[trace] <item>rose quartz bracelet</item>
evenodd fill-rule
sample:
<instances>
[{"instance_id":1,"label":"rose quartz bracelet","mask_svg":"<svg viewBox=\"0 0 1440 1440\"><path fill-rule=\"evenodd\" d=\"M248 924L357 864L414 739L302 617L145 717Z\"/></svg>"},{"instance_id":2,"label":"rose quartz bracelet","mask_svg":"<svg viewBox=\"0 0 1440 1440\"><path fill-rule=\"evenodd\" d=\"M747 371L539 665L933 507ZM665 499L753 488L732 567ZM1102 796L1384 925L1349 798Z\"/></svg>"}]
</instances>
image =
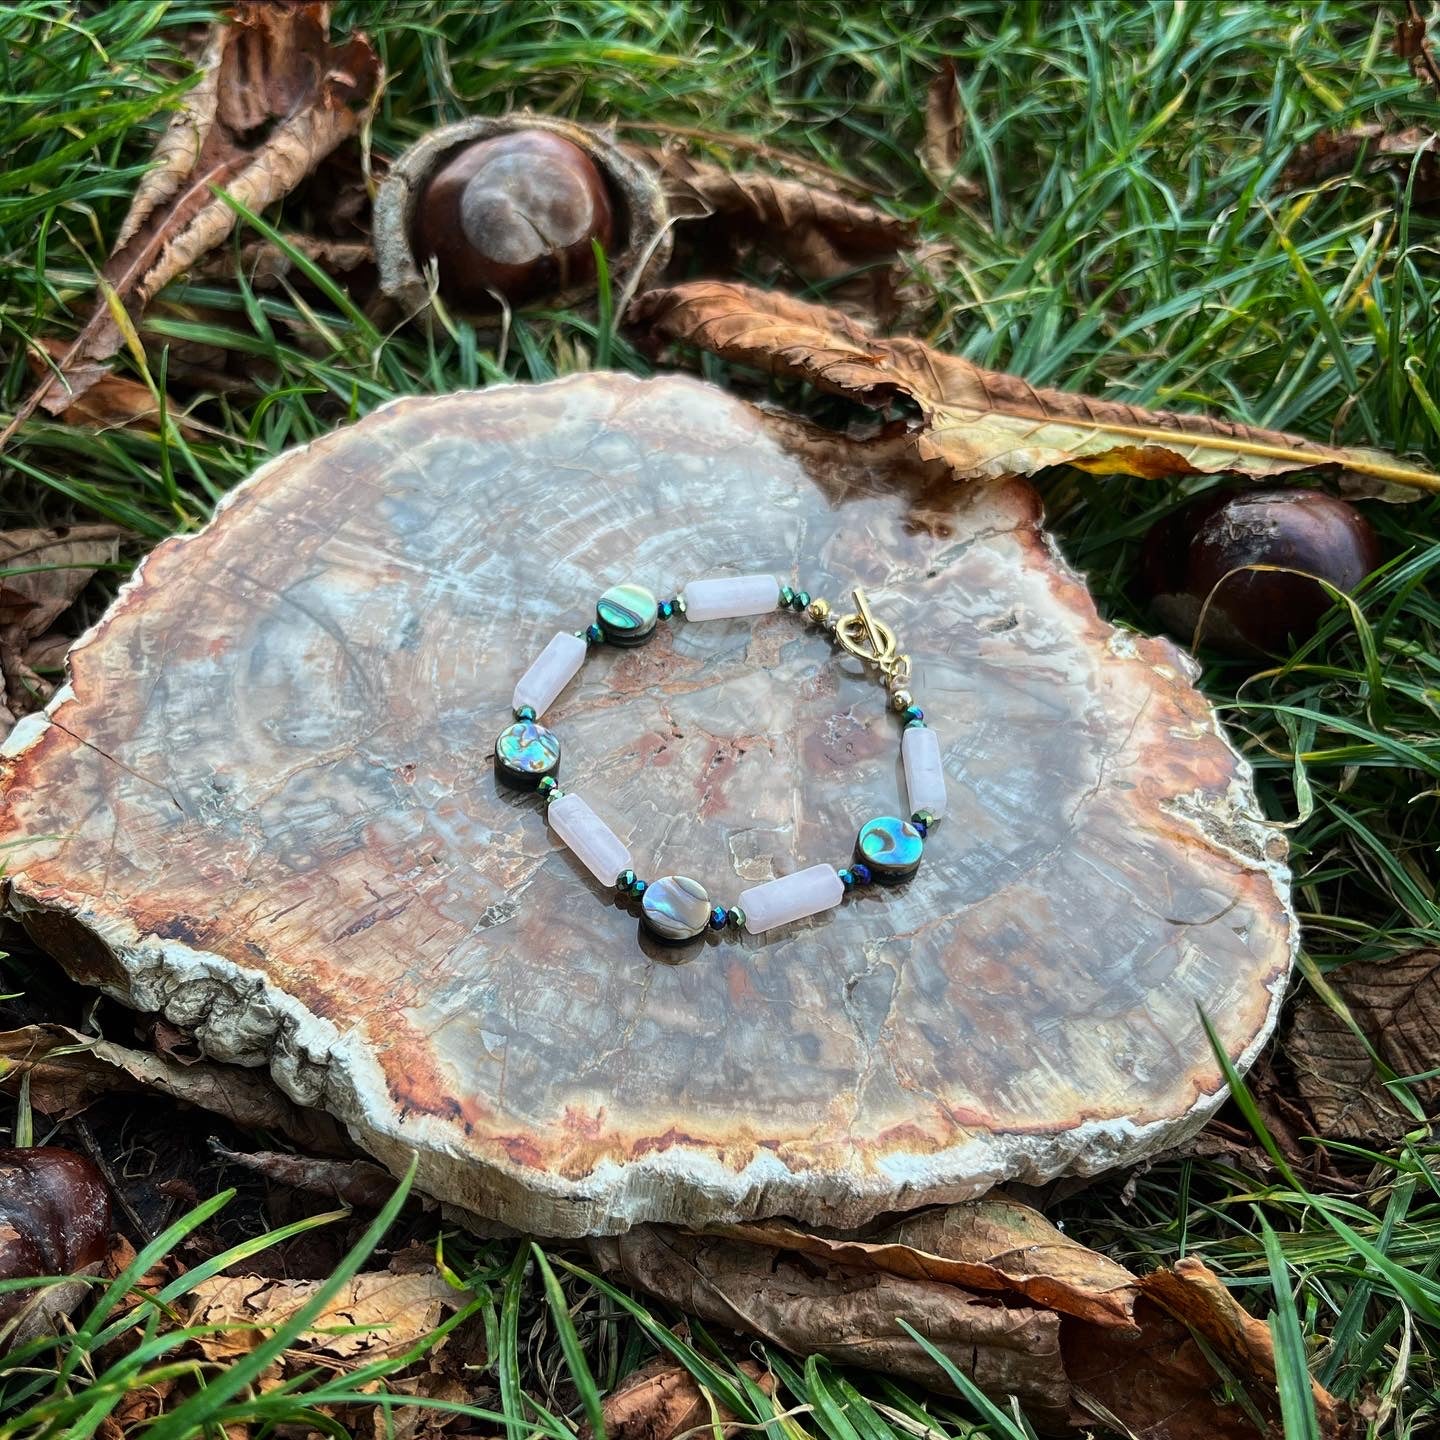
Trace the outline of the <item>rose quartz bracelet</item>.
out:
<instances>
[{"instance_id":1,"label":"rose quartz bracelet","mask_svg":"<svg viewBox=\"0 0 1440 1440\"><path fill-rule=\"evenodd\" d=\"M908 690L909 657L899 653L893 630L872 616L863 590L855 589L856 613L836 617L827 601L778 583L771 574L691 581L675 599L662 601L634 582L614 586L599 597L594 621L584 631L556 633L516 685L512 699L514 721L497 738L494 752L497 775L507 784L536 791L544 798L550 828L599 881L639 905L642 923L660 941L683 944L710 929L761 933L838 905L848 890L873 883L894 884L909 880L920 866L927 834L945 811L946 791L939 740ZM623 647L644 644L661 620L683 615L690 622L748 617L778 608L803 614L841 648L875 669L885 683L891 707L905 723L900 744L911 818L881 816L864 823L857 836L852 864L840 869L821 863L744 890L733 907L714 904L704 886L686 875L673 874L648 881L636 875L628 848L580 796L558 788L561 742L539 719L581 667L590 651L603 643Z\"/></svg>"}]
</instances>

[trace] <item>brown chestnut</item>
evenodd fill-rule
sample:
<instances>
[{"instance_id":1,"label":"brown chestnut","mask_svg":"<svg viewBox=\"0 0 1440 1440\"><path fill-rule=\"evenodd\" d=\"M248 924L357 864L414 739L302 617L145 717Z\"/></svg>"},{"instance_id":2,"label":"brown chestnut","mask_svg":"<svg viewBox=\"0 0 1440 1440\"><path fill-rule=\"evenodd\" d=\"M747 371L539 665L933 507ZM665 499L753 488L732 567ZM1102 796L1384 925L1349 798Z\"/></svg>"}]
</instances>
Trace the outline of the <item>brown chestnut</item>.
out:
<instances>
[{"instance_id":1,"label":"brown chestnut","mask_svg":"<svg viewBox=\"0 0 1440 1440\"><path fill-rule=\"evenodd\" d=\"M588 281L596 274L592 240L608 248L614 233L613 206L597 165L579 146L560 136L539 129L514 131L464 146L441 164L420 194L413 219L413 246L420 263L437 260L440 293L465 305L493 304L493 292L514 304Z\"/></svg>"},{"instance_id":2,"label":"brown chestnut","mask_svg":"<svg viewBox=\"0 0 1440 1440\"><path fill-rule=\"evenodd\" d=\"M1347 593L1354 590L1381 561L1378 539L1366 518L1349 503L1317 491L1291 489L1209 491L1160 520L1147 534L1141 557L1142 579L1158 621L1172 634L1190 644L1203 617L1202 640L1216 648L1243 655L1284 653L1290 642L1307 639L1334 602L1312 575ZM1273 566L1282 570L1245 570L1249 566Z\"/></svg>"},{"instance_id":3,"label":"brown chestnut","mask_svg":"<svg viewBox=\"0 0 1440 1440\"><path fill-rule=\"evenodd\" d=\"M0 1148L0 1279L79 1274L94 1269L106 1255L111 1231L109 1195L101 1174L91 1160L69 1151L53 1147ZM24 1290L0 1295L0 1323L30 1303L36 1292ZM45 1300L55 1301L60 1295L47 1290ZM71 1303L82 1293L78 1290L68 1297Z\"/></svg>"}]
</instances>

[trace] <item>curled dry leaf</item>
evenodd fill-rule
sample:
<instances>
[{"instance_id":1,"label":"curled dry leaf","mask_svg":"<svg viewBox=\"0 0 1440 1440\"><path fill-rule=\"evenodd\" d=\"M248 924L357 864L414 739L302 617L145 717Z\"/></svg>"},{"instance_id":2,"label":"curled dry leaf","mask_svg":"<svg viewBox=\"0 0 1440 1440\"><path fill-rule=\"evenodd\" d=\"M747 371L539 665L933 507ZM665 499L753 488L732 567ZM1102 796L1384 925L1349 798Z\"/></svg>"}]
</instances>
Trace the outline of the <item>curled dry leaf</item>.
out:
<instances>
[{"instance_id":1,"label":"curled dry leaf","mask_svg":"<svg viewBox=\"0 0 1440 1440\"><path fill-rule=\"evenodd\" d=\"M383 1207L395 1191L397 1180L380 1166L364 1161L348 1161L266 1151L249 1153L232 1151L213 1138L209 1147L223 1161L252 1171L275 1183L331 1197L359 1209L375 1210Z\"/></svg>"},{"instance_id":2,"label":"curled dry leaf","mask_svg":"<svg viewBox=\"0 0 1440 1440\"><path fill-rule=\"evenodd\" d=\"M677 257L682 264L692 255L708 268L732 271L749 257L771 257L802 283L824 283L829 301L888 324L899 311L900 293L912 267L906 256L916 237L913 225L862 201L795 179L781 178L757 171L731 171L718 165L697 161L673 147L643 152L658 169L670 212L684 223L676 227Z\"/></svg>"},{"instance_id":3,"label":"curled dry leaf","mask_svg":"<svg viewBox=\"0 0 1440 1440\"><path fill-rule=\"evenodd\" d=\"M1394 48L1397 55L1406 60L1416 78L1440 95L1440 64L1428 40L1426 20L1416 0L1406 0L1406 13L1397 19L1395 27Z\"/></svg>"},{"instance_id":4,"label":"curled dry leaf","mask_svg":"<svg viewBox=\"0 0 1440 1440\"><path fill-rule=\"evenodd\" d=\"M801 379L823 390L883 411L899 401L916 405L922 420L912 439L920 459L944 461L960 479L1023 475L1063 462L1097 474L1117 473L1145 477L1234 472L1258 479L1320 469L1334 472L1361 493L1399 485L1440 491L1440 476L1377 450L1334 446L1213 417L1151 410L1032 385L1021 377L985 369L912 339L874 337L840 312L741 284L701 281L645 293L630 310L630 322L656 340L689 344L770 374Z\"/></svg>"},{"instance_id":5,"label":"curled dry leaf","mask_svg":"<svg viewBox=\"0 0 1440 1440\"><path fill-rule=\"evenodd\" d=\"M943 1372L897 1323L906 1321L998 1401L1017 1397L1040 1427L1053 1431L1115 1421L1143 1440L1258 1440L1249 1413L1278 1419L1275 1361L1268 1326L1244 1312L1216 1274L1191 1258L1142 1279L1068 1239L1036 1212L1009 1197L996 1197L926 1212L858 1240L816 1236L781 1224L743 1224L699 1236L651 1226L589 1243L598 1266L712 1323L756 1334L783 1349L877 1369L942 1390L951 1388ZM1344 1410L1318 1385L1314 1389L1323 1440L1338 1440L1346 1428ZM1245 1390L1250 1411L1221 1397L1222 1382ZM1221 1357L1223 1376L1208 1362L1207 1351Z\"/></svg>"},{"instance_id":6,"label":"curled dry leaf","mask_svg":"<svg viewBox=\"0 0 1440 1440\"><path fill-rule=\"evenodd\" d=\"M1012 1292L1050 1310L1103 1325L1132 1328L1137 1283L1129 1271L1064 1235L1032 1208L1002 1194L994 1193L970 1204L934 1208L906 1218L865 1238L829 1238L777 1223L761 1222L731 1226L720 1232L747 1243L811 1254L840 1264L879 1270L909 1279L936 1281L982 1292Z\"/></svg>"},{"instance_id":7,"label":"curled dry leaf","mask_svg":"<svg viewBox=\"0 0 1440 1440\"><path fill-rule=\"evenodd\" d=\"M623 1235L590 1240L591 1253L600 1267L708 1322L755 1334L780 1348L801 1355L818 1354L839 1363L878 1370L942 1391L950 1388L943 1370L896 1322L902 1317L989 1394L1016 1396L1038 1422L1052 1427L1064 1421L1070 1396L1060 1355L1058 1315L1024 1304L1002 1305L952 1286L835 1264L817 1265L812 1257L788 1254L718 1236L693 1236L656 1226L642 1226Z\"/></svg>"},{"instance_id":8,"label":"curled dry leaf","mask_svg":"<svg viewBox=\"0 0 1440 1440\"><path fill-rule=\"evenodd\" d=\"M739 1427L736 1417L713 1397L705 1395L687 1370L663 1356L631 1373L603 1399L602 1409L607 1440L671 1440L692 1433L714 1436L717 1424L724 1440L738 1433ZM738 1366L764 1394L772 1395L776 1387L773 1375L748 1359Z\"/></svg>"},{"instance_id":9,"label":"curled dry leaf","mask_svg":"<svg viewBox=\"0 0 1440 1440\"><path fill-rule=\"evenodd\" d=\"M96 524L0 532L0 629L13 630L19 639L28 640L43 634L57 617L69 607L101 566L114 563L119 557L119 541L129 533L115 526Z\"/></svg>"},{"instance_id":10,"label":"curled dry leaf","mask_svg":"<svg viewBox=\"0 0 1440 1440\"><path fill-rule=\"evenodd\" d=\"M365 1272L352 1277L286 1351L285 1368L298 1371L319 1360L343 1369L404 1353L438 1324L444 1315L470 1300L467 1292L458 1291L433 1269L423 1273ZM199 1283L190 1296L187 1325L209 1331L195 1342L207 1359L224 1364L247 1354L312 1300L326 1281L223 1275Z\"/></svg>"},{"instance_id":11,"label":"curled dry leaf","mask_svg":"<svg viewBox=\"0 0 1440 1440\"><path fill-rule=\"evenodd\" d=\"M358 34L338 46L329 40L329 5L315 0L284 5L238 0L228 20L213 28L201 59L202 75L156 146L156 166L140 184L116 245L102 270L97 302L83 328L58 361L59 375L48 371L0 437L2 445L38 404L59 415L108 374L103 364L117 353L125 337L110 307L121 304L134 314L232 232L238 215L214 190L222 189L248 209L260 212L284 196L343 140L355 133L380 84L381 66L368 41Z\"/></svg>"},{"instance_id":12,"label":"curled dry leaf","mask_svg":"<svg viewBox=\"0 0 1440 1440\"><path fill-rule=\"evenodd\" d=\"M102 368L93 384L78 390L60 416L64 423L98 429L128 428L157 432L160 411L154 396L144 384ZM69 348L66 342L53 337L38 337L36 342L54 362L60 362ZM51 372L51 365L32 349L27 352L27 362L36 380L44 380ZM198 439L204 428L182 418L173 417L182 436L188 440Z\"/></svg>"},{"instance_id":13,"label":"curled dry leaf","mask_svg":"<svg viewBox=\"0 0 1440 1440\"><path fill-rule=\"evenodd\" d=\"M1324 997L1309 991L1294 1007L1284 1049L1294 1068L1298 1090L1314 1118L1316 1131L1322 1138L1389 1142L1415 1127L1417 1121L1379 1077L1363 1034L1382 1061L1398 1076L1418 1075L1433 1070L1440 1047L1440 950L1426 946L1384 961L1353 962L1335 969L1326 977L1339 1005L1347 1007L1354 1026ZM1440 1099L1440 1081L1432 1078L1409 1087L1429 1114Z\"/></svg>"},{"instance_id":14,"label":"curled dry leaf","mask_svg":"<svg viewBox=\"0 0 1440 1440\"><path fill-rule=\"evenodd\" d=\"M1423 207L1440 202L1440 140L1432 130L1416 126L1395 132L1373 122L1347 131L1323 131L1297 149L1280 177L1280 185L1293 189L1350 173L1360 164L1368 171L1395 168L1408 180L1411 169L1415 169L1413 196L1416 204Z\"/></svg>"},{"instance_id":15,"label":"curled dry leaf","mask_svg":"<svg viewBox=\"0 0 1440 1440\"><path fill-rule=\"evenodd\" d=\"M925 109L923 138L917 153L923 167L940 192L960 201L976 201L983 193L974 182L957 173L964 145L966 125L955 64L947 57L928 88Z\"/></svg>"},{"instance_id":16,"label":"curled dry leaf","mask_svg":"<svg viewBox=\"0 0 1440 1440\"><path fill-rule=\"evenodd\" d=\"M29 1075L31 1104L45 1116L59 1120L79 1114L96 1101L114 1093L148 1089L213 1113L242 1128L277 1131L308 1149L341 1155L348 1152L338 1125L328 1116L293 1104L261 1071L209 1062L182 1064L87 1036L58 1024L28 1026L0 1033L0 1092L15 1094L22 1077Z\"/></svg>"}]
</instances>

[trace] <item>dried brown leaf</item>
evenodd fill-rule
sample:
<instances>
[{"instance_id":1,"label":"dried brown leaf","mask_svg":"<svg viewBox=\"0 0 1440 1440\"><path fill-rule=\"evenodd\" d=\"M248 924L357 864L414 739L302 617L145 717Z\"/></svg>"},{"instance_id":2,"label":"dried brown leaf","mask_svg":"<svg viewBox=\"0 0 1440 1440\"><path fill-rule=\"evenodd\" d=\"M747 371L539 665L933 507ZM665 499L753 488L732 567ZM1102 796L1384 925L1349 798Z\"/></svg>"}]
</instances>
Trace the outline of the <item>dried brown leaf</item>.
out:
<instances>
[{"instance_id":1,"label":"dried brown leaf","mask_svg":"<svg viewBox=\"0 0 1440 1440\"><path fill-rule=\"evenodd\" d=\"M694 1431L713 1436L718 1423L720 1436L727 1440L738 1432L736 1417L716 1400L712 1411L711 1401L683 1367L662 1356L631 1373L603 1399L602 1408L608 1440L671 1440ZM745 1360L738 1367L768 1396L775 1392L775 1378L753 1361Z\"/></svg>"},{"instance_id":2,"label":"dried brown leaf","mask_svg":"<svg viewBox=\"0 0 1440 1440\"><path fill-rule=\"evenodd\" d=\"M1416 1125L1415 1119L1381 1081L1364 1041L1326 999L1312 992L1304 994L1293 1010L1284 1050L1295 1069L1297 1089L1314 1117L1316 1130L1323 1138L1391 1142ZM1426 947L1384 961L1353 962L1328 973L1327 981L1382 1061L1399 1076L1417 1075L1434 1069L1440 1049L1440 950ZM1411 1090L1430 1114L1440 1100L1440 1080L1418 1081Z\"/></svg>"},{"instance_id":3,"label":"dried brown leaf","mask_svg":"<svg viewBox=\"0 0 1440 1440\"><path fill-rule=\"evenodd\" d=\"M326 1115L295 1105L260 1071L208 1062L186 1065L166 1061L157 1056L86 1036L59 1024L28 1026L0 1033L0 1092L16 1094L22 1076L30 1076L30 1100L35 1109L56 1120L78 1115L96 1101L119 1091L151 1090L221 1116L241 1128L277 1131L308 1149L344 1154L347 1149L337 1124Z\"/></svg>"},{"instance_id":4,"label":"dried brown leaf","mask_svg":"<svg viewBox=\"0 0 1440 1440\"><path fill-rule=\"evenodd\" d=\"M286 1351L285 1367L295 1372L319 1360L343 1369L404 1353L438 1324L443 1314L466 1302L469 1296L454 1289L433 1268L427 1273L366 1272L353 1277ZM222 1275L199 1283L189 1299L189 1327L225 1327L194 1342L207 1359L224 1364L247 1354L309 1302L327 1281Z\"/></svg>"},{"instance_id":5,"label":"dried brown leaf","mask_svg":"<svg viewBox=\"0 0 1440 1440\"><path fill-rule=\"evenodd\" d=\"M794 1354L819 1354L840 1363L880 1370L942 1391L950 1389L943 1371L896 1323L903 1318L989 1394L1016 1396L1037 1421L1053 1425L1063 1420L1068 1406L1068 1386L1060 1359L1059 1316L1036 1307L996 1303L953 1286L796 1257L724 1237L690 1235L644 1225L619 1237L591 1240L591 1252L598 1266L706 1321L755 1334Z\"/></svg>"},{"instance_id":6,"label":"dried brown leaf","mask_svg":"<svg viewBox=\"0 0 1440 1440\"><path fill-rule=\"evenodd\" d=\"M1396 20L1394 47L1397 54L1408 61L1413 74L1440 96L1440 65L1428 40L1426 21L1415 0L1406 0L1406 14Z\"/></svg>"},{"instance_id":7,"label":"dried brown leaf","mask_svg":"<svg viewBox=\"0 0 1440 1440\"><path fill-rule=\"evenodd\" d=\"M946 57L927 91L923 138L917 152L923 168L941 193L958 200L971 201L979 199L982 192L974 182L957 173L964 147L966 121L954 61Z\"/></svg>"},{"instance_id":8,"label":"dried brown leaf","mask_svg":"<svg viewBox=\"0 0 1440 1440\"><path fill-rule=\"evenodd\" d=\"M295 261L284 247L269 241L258 241L244 244L237 255L228 250L218 252L206 258L196 270L204 278L228 279L243 275L251 286L270 289L295 273ZM285 244L314 262L329 275L342 275L374 264L374 247L367 241L322 239L294 233L286 233Z\"/></svg>"},{"instance_id":9,"label":"dried brown leaf","mask_svg":"<svg viewBox=\"0 0 1440 1440\"><path fill-rule=\"evenodd\" d=\"M41 635L72 603L101 566L118 561L120 540L130 533L113 525L96 524L0 532L0 628L13 628L20 640L27 641Z\"/></svg>"},{"instance_id":10,"label":"dried brown leaf","mask_svg":"<svg viewBox=\"0 0 1440 1440\"><path fill-rule=\"evenodd\" d=\"M677 253L683 264L689 255L699 255L707 268L731 272L755 254L774 257L800 282L825 284L832 303L887 322L898 312L898 292L909 271L905 257L916 236L913 225L861 201L800 181L753 171L734 172L673 149L650 151L647 157L659 170L671 213L686 223L676 228Z\"/></svg>"},{"instance_id":11,"label":"dried brown leaf","mask_svg":"<svg viewBox=\"0 0 1440 1440\"><path fill-rule=\"evenodd\" d=\"M1114 1422L1144 1440L1258 1440L1251 1414L1278 1421L1275 1360L1268 1326L1247 1314L1216 1275L1193 1258L1136 1281L1110 1262L1070 1242L1027 1206L1001 1198L938 1209L903 1221L863 1241L813 1236L784 1225L746 1224L699 1236L651 1226L589 1243L598 1266L708 1322L756 1334L783 1348L873 1368L948 1391L944 1374L899 1327L906 1320L998 1401L1017 1396L1043 1430ZM1314 1391L1323 1440L1340 1440L1347 1430L1345 1409L1316 1384ZM1114 1275L1125 1276L1126 1308L1121 1316L1105 1305ZM1034 1282L1053 1270L1051 1297L1071 1311L1057 1314ZM1221 1391L1226 1384L1244 1391L1249 1410ZM967 1282L978 1275L983 1293L971 1294Z\"/></svg>"},{"instance_id":12,"label":"dried brown leaf","mask_svg":"<svg viewBox=\"0 0 1440 1440\"><path fill-rule=\"evenodd\" d=\"M1412 194L1416 205L1427 206L1440 201L1440 140L1431 129L1417 126L1395 132L1373 122L1345 131L1324 131L1297 149L1280 177L1281 186L1293 188L1312 184L1354 171L1358 164L1371 172L1388 168L1397 169L1407 179L1412 168L1416 170Z\"/></svg>"},{"instance_id":13,"label":"dried brown leaf","mask_svg":"<svg viewBox=\"0 0 1440 1440\"><path fill-rule=\"evenodd\" d=\"M93 379L77 390L58 413L64 423L100 429L125 428L157 431L160 411L154 396L145 385L96 365ZM66 342L52 337L39 337L35 343L42 347L53 361L60 362L69 348ZM32 350L27 352L27 360L33 374L40 380L52 373L51 366ZM203 428L183 418L173 417L181 434L188 440L200 438Z\"/></svg>"},{"instance_id":14,"label":"dried brown leaf","mask_svg":"<svg viewBox=\"0 0 1440 1440\"><path fill-rule=\"evenodd\" d=\"M909 1279L935 1281L981 1292L1008 1291L1044 1308L1099 1324L1132 1328L1137 1283L1129 1271L1062 1234L1035 1209L999 1193L971 1203L934 1208L910 1217L865 1238L828 1238L773 1221L727 1226L722 1233L749 1243L802 1252L855 1268L877 1270Z\"/></svg>"},{"instance_id":15,"label":"dried brown leaf","mask_svg":"<svg viewBox=\"0 0 1440 1440\"><path fill-rule=\"evenodd\" d=\"M266 1151L250 1153L232 1151L212 1138L210 1148L224 1161L250 1170L275 1183L328 1196L357 1209L378 1210L393 1197L397 1182L394 1177L380 1166L361 1160L348 1161Z\"/></svg>"},{"instance_id":16,"label":"dried brown leaf","mask_svg":"<svg viewBox=\"0 0 1440 1440\"><path fill-rule=\"evenodd\" d=\"M1375 450L1338 447L1213 417L1156 411L1032 385L1020 377L985 369L910 338L875 337L837 311L741 284L703 281L647 292L630 309L631 322L657 339L689 344L772 374L802 379L821 389L881 410L901 400L918 406L922 419L913 441L920 458L945 462L961 480L1029 473L1064 462L1094 473L1150 477L1235 472L1259 478L1325 468L1362 487L1408 486L1440 491L1440 476Z\"/></svg>"},{"instance_id":17,"label":"dried brown leaf","mask_svg":"<svg viewBox=\"0 0 1440 1440\"><path fill-rule=\"evenodd\" d=\"M213 192L219 187L250 210L261 211L284 196L343 140L355 133L380 84L381 66L367 40L357 34L338 46L328 40L329 5L316 0L274 6L259 0L237 0L229 22L213 29L201 63L211 66L157 146L157 167L139 188L115 248L102 270L97 302L83 328L58 361L60 374L45 374L0 437L2 446L39 403L59 415L106 374L104 366L124 341L112 304L137 313L164 287L230 234L238 219L233 208Z\"/></svg>"}]
</instances>

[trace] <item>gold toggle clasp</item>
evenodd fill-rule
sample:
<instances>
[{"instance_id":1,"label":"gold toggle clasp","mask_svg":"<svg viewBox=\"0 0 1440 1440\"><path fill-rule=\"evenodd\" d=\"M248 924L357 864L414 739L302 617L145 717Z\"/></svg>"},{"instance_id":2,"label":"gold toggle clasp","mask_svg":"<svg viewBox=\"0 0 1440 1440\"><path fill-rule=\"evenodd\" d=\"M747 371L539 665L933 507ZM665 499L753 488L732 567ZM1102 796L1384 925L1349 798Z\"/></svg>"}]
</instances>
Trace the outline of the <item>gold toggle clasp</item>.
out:
<instances>
[{"instance_id":1,"label":"gold toggle clasp","mask_svg":"<svg viewBox=\"0 0 1440 1440\"><path fill-rule=\"evenodd\" d=\"M872 616L863 588L857 587L852 591L858 612L839 617L835 626L835 637L843 649L865 662L876 666L887 679L898 676L902 681L909 675L909 656L898 652L897 636L890 627Z\"/></svg>"}]
</instances>

